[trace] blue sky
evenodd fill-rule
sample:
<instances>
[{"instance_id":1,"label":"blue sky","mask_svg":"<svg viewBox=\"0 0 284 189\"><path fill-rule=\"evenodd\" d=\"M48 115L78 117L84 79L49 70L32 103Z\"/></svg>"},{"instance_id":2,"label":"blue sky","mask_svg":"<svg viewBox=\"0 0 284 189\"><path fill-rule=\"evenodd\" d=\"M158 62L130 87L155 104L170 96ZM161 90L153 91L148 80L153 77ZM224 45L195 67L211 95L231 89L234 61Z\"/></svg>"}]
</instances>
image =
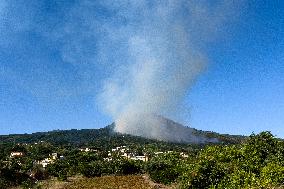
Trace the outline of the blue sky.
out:
<instances>
[{"instance_id":1,"label":"blue sky","mask_svg":"<svg viewBox=\"0 0 284 189\"><path fill-rule=\"evenodd\" d=\"M122 72L115 72L130 60L125 53L128 47L124 39L138 31L145 16L150 14L137 13L138 5L131 9L127 7L126 1L83 1L20 1L14 2L2 0L0 4L0 134L19 133L27 133L60 129L68 129L99 128L105 126L113 121L113 116L104 110L97 97L101 92L106 79ZM280 1L270 1L245 1L235 10L228 9L229 14L225 14L229 19L223 26L219 26L213 25L217 31L216 37L207 41L202 49L208 61L206 68L197 78L193 85L188 87L182 99L182 106L183 112L178 111L179 116L172 116L179 121L194 128L232 134L243 134L248 135L252 133L267 130L280 137L284 137L284 57L283 53L284 41L284 3ZM158 20L152 19L155 24L162 30ZM180 19L186 19L179 12L176 16ZM215 6L208 3L204 1L201 5ZM184 22L186 28L190 28L190 23ZM115 31L117 35L109 35L110 31ZM148 5L155 8L156 5ZM194 37L200 36L195 33ZM204 38L208 37L200 34Z\"/></svg>"}]
</instances>

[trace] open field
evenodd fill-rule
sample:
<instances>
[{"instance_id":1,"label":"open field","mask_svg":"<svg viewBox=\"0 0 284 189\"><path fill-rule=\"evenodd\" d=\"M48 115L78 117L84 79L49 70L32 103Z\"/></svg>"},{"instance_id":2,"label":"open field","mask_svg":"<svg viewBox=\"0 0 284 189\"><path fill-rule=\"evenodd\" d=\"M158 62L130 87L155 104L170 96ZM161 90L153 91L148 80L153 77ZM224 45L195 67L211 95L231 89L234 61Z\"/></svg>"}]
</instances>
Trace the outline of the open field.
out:
<instances>
[{"instance_id":1,"label":"open field","mask_svg":"<svg viewBox=\"0 0 284 189\"><path fill-rule=\"evenodd\" d=\"M125 176L107 176L91 178L79 177L70 178L68 182L64 182L55 180L49 180L42 183L41 188L44 189L173 189L173 187L166 186L152 182L147 176L143 175L129 175Z\"/></svg>"}]
</instances>

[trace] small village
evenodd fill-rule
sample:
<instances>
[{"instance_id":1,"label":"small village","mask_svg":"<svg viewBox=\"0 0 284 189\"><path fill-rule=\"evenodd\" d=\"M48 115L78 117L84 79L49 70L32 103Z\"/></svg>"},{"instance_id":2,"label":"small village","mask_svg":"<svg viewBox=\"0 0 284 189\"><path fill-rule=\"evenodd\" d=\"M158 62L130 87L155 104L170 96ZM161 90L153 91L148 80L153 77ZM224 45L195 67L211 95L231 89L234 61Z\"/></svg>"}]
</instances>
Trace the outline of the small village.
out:
<instances>
[{"instance_id":1,"label":"small village","mask_svg":"<svg viewBox=\"0 0 284 189\"><path fill-rule=\"evenodd\" d=\"M139 155L131 150L129 147L125 146L120 146L116 147L111 149L112 150L107 151L107 157L102 158L105 161L111 161L115 158L119 157L123 158L127 160L140 161L147 162L152 157L158 156L163 154L167 154L174 153L174 151L164 151L166 152L160 151L155 152L151 155L147 154L148 153L139 154ZM42 166L42 168L46 168L49 165L54 163L59 160L63 160L65 158L64 155L60 155L56 152L52 152L47 156L41 160L33 161L33 164ZM25 157L25 153L21 151L12 151L10 154L9 159L8 157L6 163L7 163L12 159L17 159ZM89 147L84 147L86 148L78 148L77 150L85 154L99 154L102 153L95 149L93 149ZM39 143L35 143L32 145L26 144L18 144L16 145L23 146L27 146L25 147L32 146L30 147L35 146L39 144ZM183 158L188 158L188 154L184 153L185 152L180 152L179 155ZM46 142L43 141L39 142L43 144Z\"/></svg>"}]
</instances>

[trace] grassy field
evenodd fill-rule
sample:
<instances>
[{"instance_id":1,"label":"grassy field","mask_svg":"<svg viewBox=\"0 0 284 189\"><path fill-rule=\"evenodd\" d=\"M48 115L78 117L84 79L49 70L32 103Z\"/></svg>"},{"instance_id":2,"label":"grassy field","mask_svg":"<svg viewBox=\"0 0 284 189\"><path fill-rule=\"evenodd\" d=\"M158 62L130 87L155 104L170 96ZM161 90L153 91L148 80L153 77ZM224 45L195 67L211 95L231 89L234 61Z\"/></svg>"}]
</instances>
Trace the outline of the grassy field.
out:
<instances>
[{"instance_id":1,"label":"grassy field","mask_svg":"<svg viewBox=\"0 0 284 189\"><path fill-rule=\"evenodd\" d=\"M151 181L147 176L137 175L130 175L126 176L105 176L101 177L89 178L78 177L72 178L67 182L62 182L55 180L50 180L43 183L41 188L44 189L171 189L174 187L170 187L158 184Z\"/></svg>"}]
</instances>

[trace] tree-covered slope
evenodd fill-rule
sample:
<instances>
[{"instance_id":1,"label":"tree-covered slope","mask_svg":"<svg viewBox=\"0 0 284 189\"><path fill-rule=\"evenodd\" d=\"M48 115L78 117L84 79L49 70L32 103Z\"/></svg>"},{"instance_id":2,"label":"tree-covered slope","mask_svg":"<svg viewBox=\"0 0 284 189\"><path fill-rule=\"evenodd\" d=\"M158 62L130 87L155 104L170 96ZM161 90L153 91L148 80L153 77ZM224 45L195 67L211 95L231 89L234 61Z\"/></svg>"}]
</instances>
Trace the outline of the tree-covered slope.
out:
<instances>
[{"instance_id":1,"label":"tree-covered slope","mask_svg":"<svg viewBox=\"0 0 284 189\"><path fill-rule=\"evenodd\" d=\"M80 146L89 145L98 146L102 147L107 146L128 145L132 143L142 144L157 143L168 145L171 143L167 142L153 139L149 139L137 136L122 134L114 132L114 124L98 129L85 129L79 130L75 129L69 130L58 130L46 132L40 132L29 134L23 134L1 135L0 138L0 143L34 143L42 141L49 142L55 145L67 145ZM228 135L223 135L213 132L197 130L192 128L188 127L196 137L201 136L204 138L212 139L216 139L217 143L224 144L234 144L239 143L245 138L244 136ZM210 143L210 142L199 144L193 144L196 145L204 145ZM180 143L181 145L186 143ZM191 142L186 144L192 144Z\"/></svg>"}]
</instances>

